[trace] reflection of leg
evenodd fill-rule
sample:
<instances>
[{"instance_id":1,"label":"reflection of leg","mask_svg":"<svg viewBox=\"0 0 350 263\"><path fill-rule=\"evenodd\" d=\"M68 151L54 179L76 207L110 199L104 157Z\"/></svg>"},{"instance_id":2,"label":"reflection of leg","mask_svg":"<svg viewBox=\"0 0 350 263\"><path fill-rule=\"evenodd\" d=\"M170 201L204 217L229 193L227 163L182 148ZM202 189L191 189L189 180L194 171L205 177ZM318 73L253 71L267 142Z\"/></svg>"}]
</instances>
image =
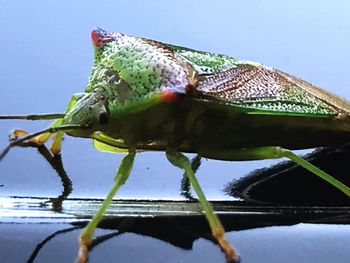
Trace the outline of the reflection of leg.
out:
<instances>
[{"instance_id":1,"label":"reflection of leg","mask_svg":"<svg viewBox=\"0 0 350 263\"><path fill-rule=\"evenodd\" d=\"M78 254L77 262L87 262L88 254L88 250L91 245L92 239L93 234L98 224L102 219L105 212L112 201L112 199L117 191L126 181L129 175L132 168L135 155L135 150L131 150L128 155L124 157L120 165L114 178L114 183L109 193L103 203L101 207L94 216L86 227L85 227L80 236L80 246Z\"/></svg>"},{"instance_id":2,"label":"reflection of leg","mask_svg":"<svg viewBox=\"0 0 350 263\"><path fill-rule=\"evenodd\" d=\"M61 180L63 189L61 194L57 197L53 198L50 198L50 200L43 203L44 207L48 203L52 202L52 207L55 212L62 212L62 204L64 200L66 200L73 190L72 183L63 166L62 159L60 154L54 154L48 150L45 144L38 144L30 140L29 141L25 141L17 145L23 147L32 147L37 149L40 154L44 157L51 166L57 173Z\"/></svg>"},{"instance_id":3,"label":"reflection of leg","mask_svg":"<svg viewBox=\"0 0 350 263\"><path fill-rule=\"evenodd\" d=\"M309 162L305 160L301 157L295 154L290 150L279 147L260 147L229 151L219 153L220 156L218 158L229 160L247 160L270 159L276 159L284 157L288 158L309 171L314 174L318 176L332 185L350 197L350 188L339 181L325 172L321 170Z\"/></svg>"},{"instance_id":4,"label":"reflection of leg","mask_svg":"<svg viewBox=\"0 0 350 263\"><path fill-rule=\"evenodd\" d=\"M82 228L79 226L75 226L73 227L60 230L59 230L48 236L43 240L39 243L38 243L30 256L26 262L27 263L31 263L36 262L36 258L42 248L51 240L57 237L58 235L73 231L79 228Z\"/></svg>"},{"instance_id":5,"label":"reflection of leg","mask_svg":"<svg viewBox=\"0 0 350 263\"><path fill-rule=\"evenodd\" d=\"M58 197L50 198L50 201L44 203L44 204L52 202L52 209L56 212L61 212L62 210L62 205L63 201L67 199L67 198L71 193L73 189L72 182L64 169L61 156L60 154L53 154L47 149L45 145L38 145L40 146L35 146L38 150L40 154L44 156L47 161L49 162L52 167L57 173L61 180L62 185L63 189L61 194Z\"/></svg>"},{"instance_id":6,"label":"reflection of leg","mask_svg":"<svg viewBox=\"0 0 350 263\"><path fill-rule=\"evenodd\" d=\"M190 182L185 172L181 181L181 195L190 200L197 200L191 195L190 190ZM199 154L195 154L197 155L191 160L191 167L194 173L196 173L199 168L201 164L201 157Z\"/></svg>"},{"instance_id":7,"label":"reflection of leg","mask_svg":"<svg viewBox=\"0 0 350 263\"><path fill-rule=\"evenodd\" d=\"M190 163L189 159L181 153L171 150L167 150L166 154L169 161L174 165L184 170L193 188L197 194L200 202L204 210L212 232L212 234L218 242L221 248L224 252L226 256L228 262L239 262L239 256L235 254L234 250L232 248L228 242L225 237L225 231L219 219L215 213L210 203L206 199L202 190L196 178L193 170Z\"/></svg>"}]
</instances>

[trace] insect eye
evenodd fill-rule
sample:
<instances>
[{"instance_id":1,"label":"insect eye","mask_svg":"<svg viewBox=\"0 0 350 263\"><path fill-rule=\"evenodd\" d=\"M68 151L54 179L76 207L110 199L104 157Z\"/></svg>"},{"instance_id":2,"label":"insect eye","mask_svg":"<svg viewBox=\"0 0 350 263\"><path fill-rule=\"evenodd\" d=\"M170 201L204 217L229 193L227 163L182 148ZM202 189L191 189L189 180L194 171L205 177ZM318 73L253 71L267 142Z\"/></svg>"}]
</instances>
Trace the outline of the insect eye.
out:
<instances>
[{"instance_id":1,"label":"insect eye","mask_svg":"<svg viewBox=\"0 0 350 263\"><path fill-rule=\"evenodd\" d=\"M98 124L103 125L107 124L108 122L108 115L106 111L101 111L98 116L98 120L97 118Z\"/></svg>"},{"instance_id":2,"label":"insect eye","mask_svg":"<svg viewBox=\"0 0 350 263\"><path fill-rule=\"evenodd\" d=\"M107 82L110 84L115 86L116 84L117 86L120 81L120 79L118 75L117 76L115 72L108 72L106 73L107 77Z\"/></svg>"}]
</instances>

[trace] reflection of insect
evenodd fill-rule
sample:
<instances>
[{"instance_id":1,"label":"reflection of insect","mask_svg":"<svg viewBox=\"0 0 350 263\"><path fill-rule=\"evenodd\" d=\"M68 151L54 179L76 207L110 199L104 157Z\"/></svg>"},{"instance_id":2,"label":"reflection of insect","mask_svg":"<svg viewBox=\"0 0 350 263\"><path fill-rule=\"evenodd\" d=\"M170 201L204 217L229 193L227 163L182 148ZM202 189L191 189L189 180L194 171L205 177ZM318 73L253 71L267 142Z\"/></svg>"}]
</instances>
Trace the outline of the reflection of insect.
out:
<instances>
[{"instance_id":1,"label":"reflection of insect","mask_svg":"<svg viewBox=\"0 0 350 263\"><path fill-rule=\"evenodd\" d=\"M52 135L53 139L51 151L59 154L63 133L79 137L92 138L96 149L113 152L128 152L119 166L112 189L100 209L81 234L78 261L83 262L87 260L88 251L93 233L117 190L126 180L132 168L135 153L139 150L155 150L164 151L172 164L184 170L198 196L210 225L213 235L224 252L228 261L237 261L238 257L225 238L224 228L205 197L196 179L188 159L180 152L193 152L208 158L224 160L252 160L287 157L328 182L350 197L350 189L343 184L287 149L301 149L322 146L334 146L350 141L350 105L347 101L278 70L256 63L238 60L230 57L190 49L117 33L109 33L99 29L91 32L96 57L85 93L77 94L72 97L65 114L42 115L26 116L30 119L43 119L56 118L55 122L47 129L29 135L21 130L14 130L11 144L1 153L0 160L14 146L29 140L38 144L45 143ZM20 116L2 116L1 118L20 118Z\"/></svg>"}]
</instances>

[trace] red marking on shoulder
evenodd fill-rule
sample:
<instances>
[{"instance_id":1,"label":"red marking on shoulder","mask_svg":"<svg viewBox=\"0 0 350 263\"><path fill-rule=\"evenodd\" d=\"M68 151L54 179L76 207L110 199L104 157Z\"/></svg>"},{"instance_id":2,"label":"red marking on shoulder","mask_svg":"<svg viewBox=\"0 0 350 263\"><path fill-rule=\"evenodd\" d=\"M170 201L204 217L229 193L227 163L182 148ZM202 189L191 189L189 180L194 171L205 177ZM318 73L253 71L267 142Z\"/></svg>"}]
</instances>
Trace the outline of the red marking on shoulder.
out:
<instances>
[{"instance_id":1,"label":"red marking on shoulder","mask_svg":"<svg viewBox=\"0 0 350 263\"><path fill-rule=\"evenodd\" d=\"M101 47L106 43L115 40L115 36L112 34L105 31L101 29L98 28L93 30L92 29L91 36L94 47Z\"/></svg>"},{"instance_id":2,"label":"red marking on shoulder","mask_svg":"<svg viewBox=\"0 0 350 263\"><path fill-rule=\"evenodd\" d=\"M93 30L91 33L91 37L93 44L95 47L99 47L101 43L101 38L99 32L97 30Z\"/></svg>"},{"instance_id":3,"label":"red marking on shoulder","mask_svg":"<svg viewBox=\"0 0 350 263\"><path fill-rule=\"evenodd\" d=\"M175 92L171 91L165 91L160 94L160 97L162 101L171 102L177 100L179 94Z\"/></svg>"}]
</instances>

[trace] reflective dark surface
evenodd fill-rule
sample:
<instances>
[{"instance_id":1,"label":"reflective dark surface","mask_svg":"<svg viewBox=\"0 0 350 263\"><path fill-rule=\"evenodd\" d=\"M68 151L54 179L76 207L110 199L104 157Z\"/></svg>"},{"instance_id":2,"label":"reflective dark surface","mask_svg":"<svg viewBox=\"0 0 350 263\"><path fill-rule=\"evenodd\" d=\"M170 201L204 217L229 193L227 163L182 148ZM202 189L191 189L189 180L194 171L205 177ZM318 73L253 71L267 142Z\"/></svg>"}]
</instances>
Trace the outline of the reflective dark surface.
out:
<instances>
[{"instance_id":1,"label":"reflective dark surface","mask_svg":"<svg viewBox=\"0 0 350 263\"><path fill-rule=\"evenodd\" d=\"M200 206L195 202L152 201L130 200L114 202L96 233L90 253L90 262L105 262L109 260L123 262L223 262L223 256L211 237L206 220L200 213ZM310 257L318 262L331 262L335 257L337 262L348 262L348 250L346 244L349 240L350 227L349 208L339 207L312 207L258 206L242 202L225 202L213 202L213 204L228 232L228 238L239 250L245 262L258 262L262 257L264 262L310 262ZM1 256L2 262L72 262L76 254L78 236L81 228L100 204L100 200L75 199L65 200L61 214L52 212L50 205L42 206L46 199L34 198L16 198L1 198L2 207L0 211L2 220L0 241L4 252ZM21 253L16 252L16 248L21 249Z\"/></svg>"},{"instance_id":2,"label":"reflective dark surface","mask_svg":"<svg viewBox=\"0 0 350 263\"><path fill-rule=\"evenodd\" d=\"M247 1L241 2L183 1L166 2L162 1L106 1L102 3L90 1L59 2L25 1L0 1L1 38L0 45L0 114L62 112L73 93L83 91L93 59L90 31L97 26L109 31L118 31L202 50L206 50L261 62L302 78L349 99L350 23L348 12L350 5L343 1L334 1L330 4L318 1L296 1L285 3L278 1ZM66 137L62 151L62 159L65 172L72 181L72 189L63 186L57 173L47 161L32 148L13 148L0 165L0 262L25 262L32 259L36 262L73 262L77 249L77 240L80 230L73 228L85 222L108 191L115 171L122 156L95 151L89 140ZM259 206L237 201L224 190L231 181L242 177L259 168L268 167L278 161L234 162L204 160L197 174L204 191L209 199L231 201L225 204L224 213L220 213L228 231L228 239L237 248L244 262L348 262L350 257L349 247L350 235L347 203L331 203L336 199L326 197L315 185L309 187L299 169L291 169L284 178L298 177L291 186L287 181L271 180L269 184L260 184L249 192L243 190L239 196L266 203ZM142 153L136 157L135 166L129 180L118 194L118 198L134 200L120 205L129 211L115 209L114 218L97 231L97 236L104 236L93 249L90 256L90 262L223 262L224 258L217 246L211 241L204 218L195 213L199 209L196 204L186 202L180 191L182 173L168 163L163 153ZM9 131L15 127L37 132L51 122L0 121L0 147L5 147ZM330 166L347 170L347 158L336 158L330 161ZM168 200L165 209L172 208L175 212L160 215L156 210L165 204L154 200ZM62 212L56 198L68 196L69 200L63 202ZM268 178L274 178L275 170L262 174ZM147 207L153 207L146 216L140 217ZM290 208L290 199L303 202L293 204ZM265 202L278 203L276 208ZM45 201L55 201L54 207ZM319 200L328 201L314 206ZM179 211L189 211L186 215Z\"/></svg>"}]
</instances>

